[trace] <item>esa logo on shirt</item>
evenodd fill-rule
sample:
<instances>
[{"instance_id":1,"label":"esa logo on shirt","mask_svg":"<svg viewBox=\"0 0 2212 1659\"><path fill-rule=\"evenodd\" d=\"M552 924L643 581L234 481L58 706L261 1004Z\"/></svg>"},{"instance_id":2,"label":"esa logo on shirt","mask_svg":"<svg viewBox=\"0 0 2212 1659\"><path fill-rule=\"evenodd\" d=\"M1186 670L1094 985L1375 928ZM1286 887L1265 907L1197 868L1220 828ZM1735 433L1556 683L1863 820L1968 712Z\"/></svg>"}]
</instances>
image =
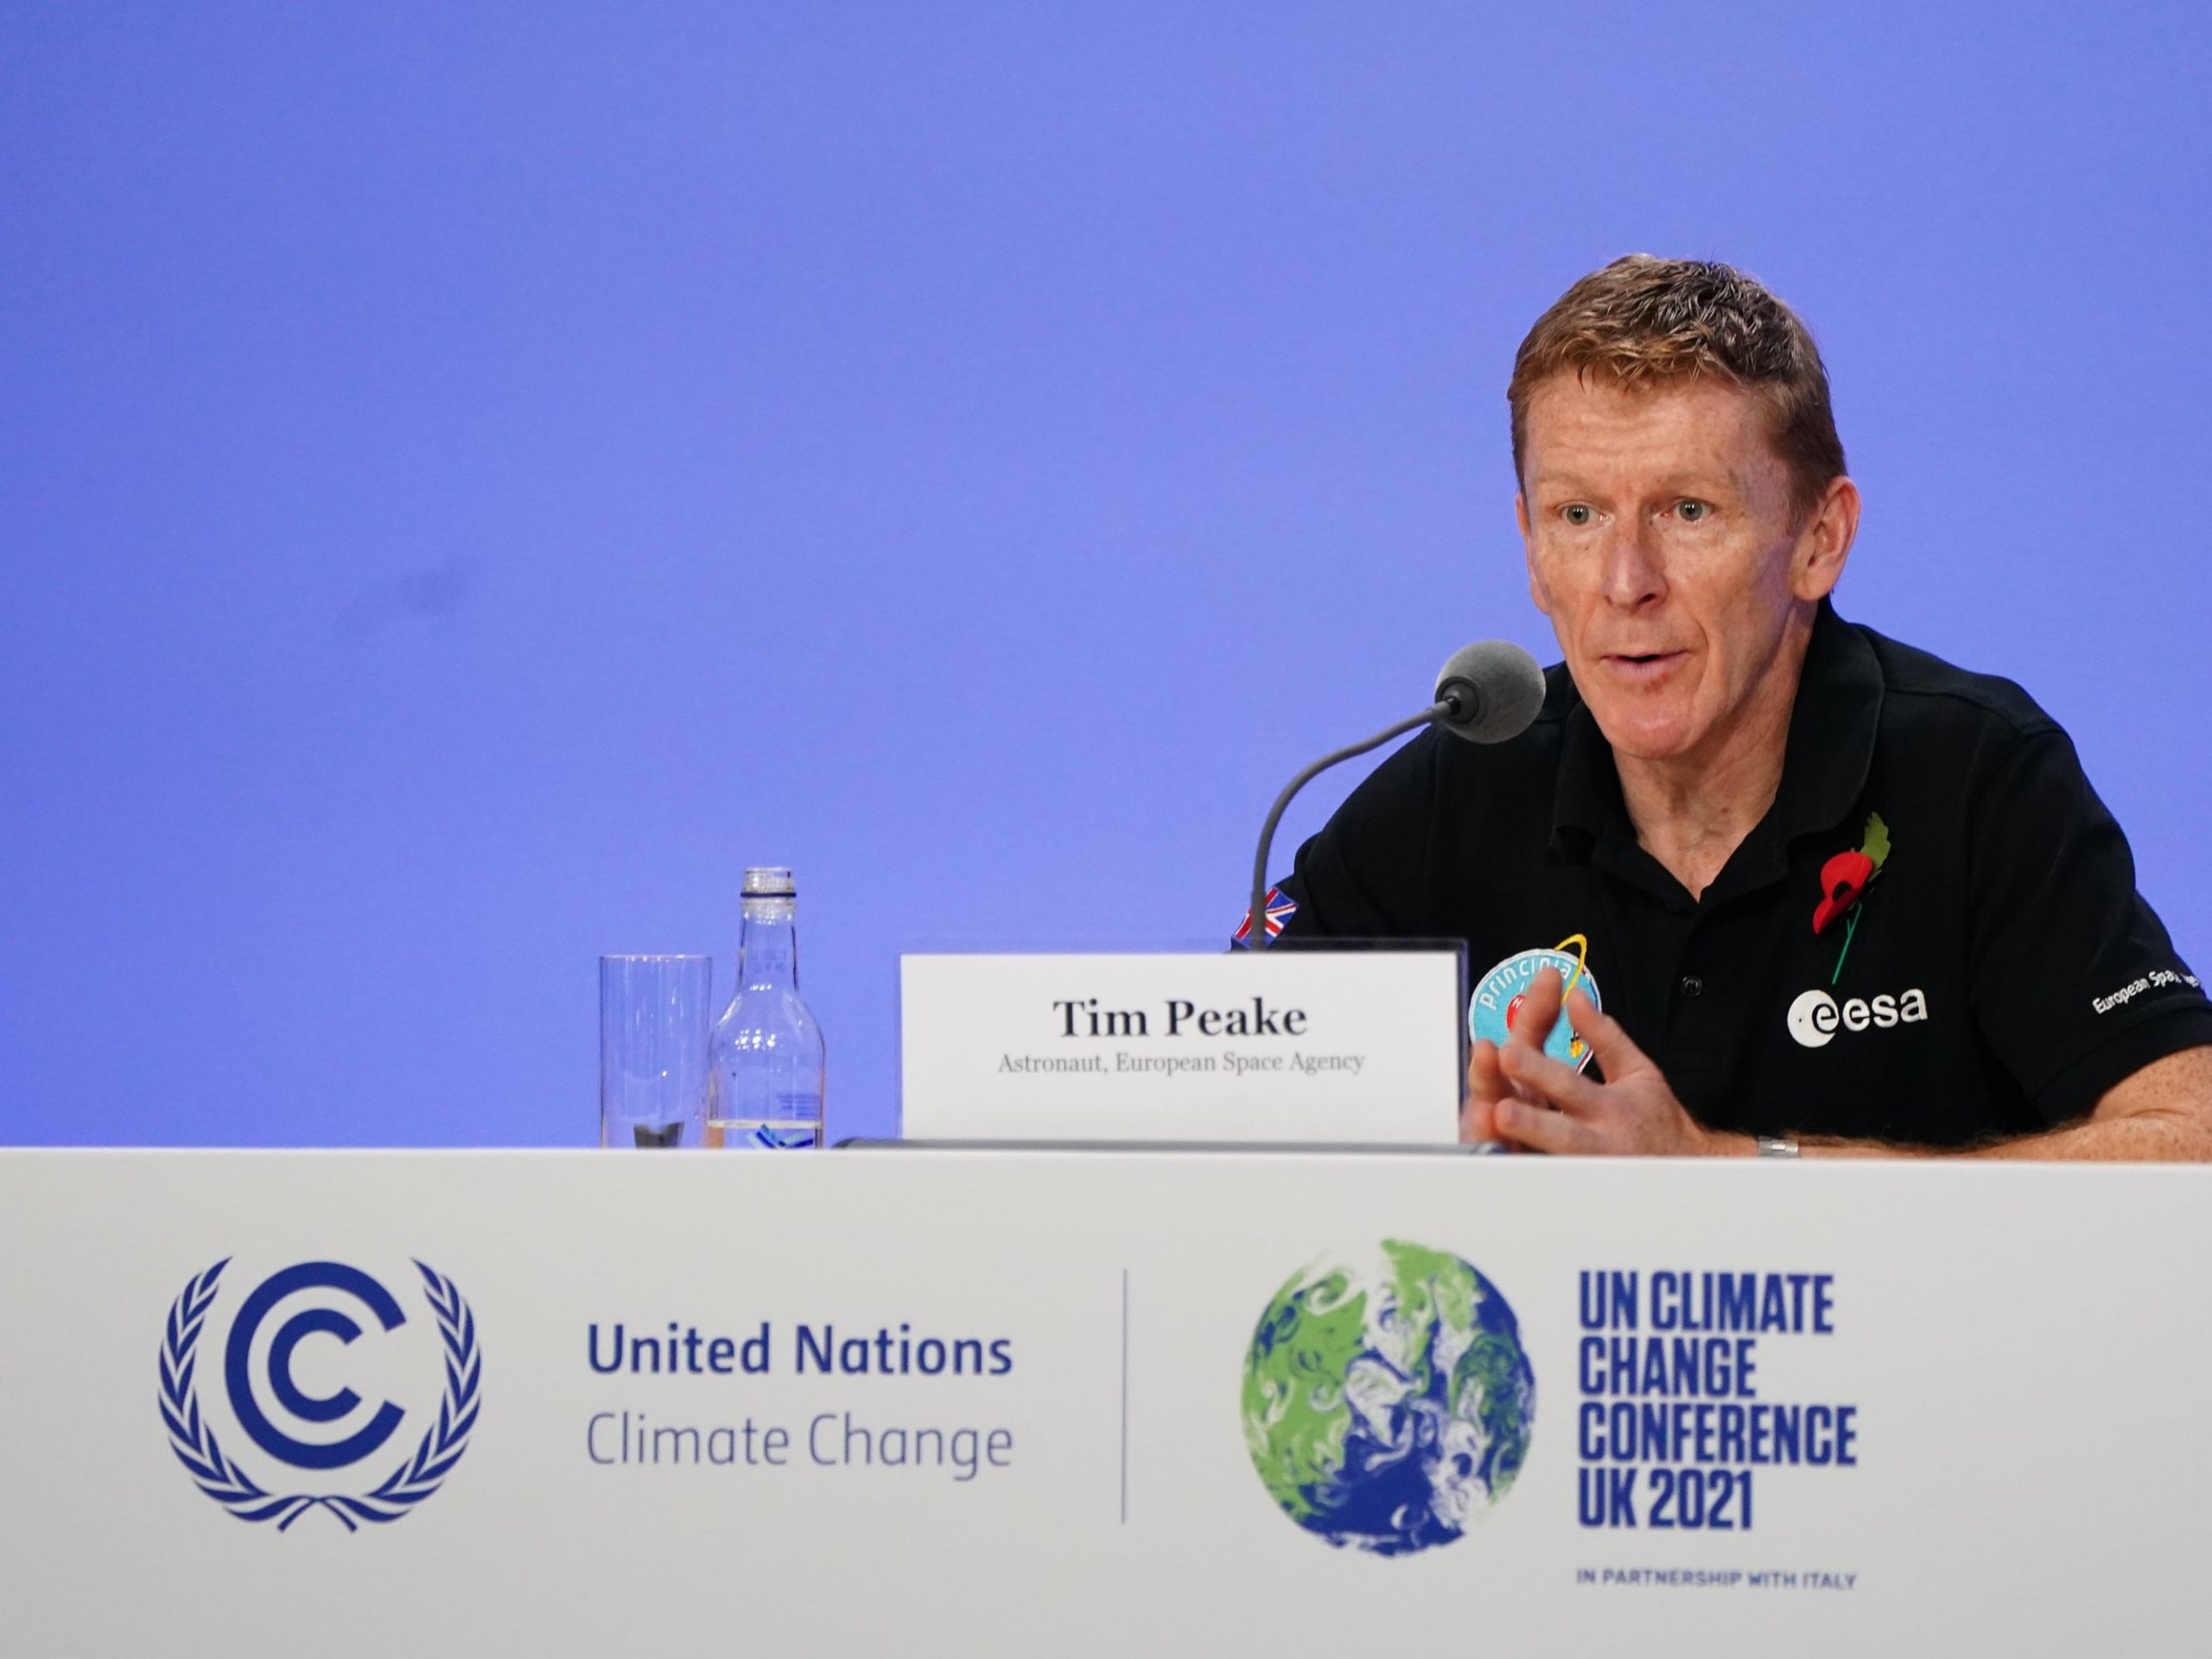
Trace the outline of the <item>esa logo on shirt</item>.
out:
<instances>
[{"instance_id":1,"label":"esa logo on shirt","mask_svg":"<svg viewBox=\"0 0 2212 1659\"><path fill-rule=\"evenodd\" d=\"M1897 995L1885 994L1868 999L1853 997L1840 1004L1826 989L1815 988L1804 991L1791 1004L1785 1018L1789 1034L1800 1045L1812 1049L1827 1046L1840 1029L1855 1033L1927 1020L1929 1012L1924 991L1916 987Z\"/></svg>"}]
</instances>

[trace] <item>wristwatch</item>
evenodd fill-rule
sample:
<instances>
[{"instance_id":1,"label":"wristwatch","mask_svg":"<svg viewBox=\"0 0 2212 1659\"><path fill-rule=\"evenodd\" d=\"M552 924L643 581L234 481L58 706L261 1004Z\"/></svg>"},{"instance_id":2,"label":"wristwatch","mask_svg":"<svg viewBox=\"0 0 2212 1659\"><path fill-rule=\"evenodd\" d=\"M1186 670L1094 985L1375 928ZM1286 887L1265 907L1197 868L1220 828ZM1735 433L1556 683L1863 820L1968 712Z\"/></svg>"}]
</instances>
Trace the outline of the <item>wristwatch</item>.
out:
<instances>
[{"instance_id":1,"label":"wristwatch","mask_svg":"<svg viewBox=\"0 0 2212 1659\"><path fill-rule=\"evenodd\" d=\"M1758 1157L1797 1160L1801 1155L1799 1144L1794 1135L1784 1134L1778 1135L1760 1135L1756 1138Z\"/></svg>"}]
</instances>

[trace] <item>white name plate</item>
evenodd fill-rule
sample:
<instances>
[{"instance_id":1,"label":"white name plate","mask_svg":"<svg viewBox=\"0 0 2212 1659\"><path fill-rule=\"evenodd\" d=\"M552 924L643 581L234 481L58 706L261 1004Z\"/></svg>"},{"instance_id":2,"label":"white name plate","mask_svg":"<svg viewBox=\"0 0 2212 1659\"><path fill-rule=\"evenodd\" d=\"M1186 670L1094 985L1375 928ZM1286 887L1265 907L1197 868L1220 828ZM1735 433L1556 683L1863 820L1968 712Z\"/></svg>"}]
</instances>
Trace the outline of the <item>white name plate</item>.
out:
<instances>
[{"instance_id":1,"label":"white name plate","mask_svg":"<svg viewBox=\"0 0 2212 1659\"><path fill-rule=\"evenodd\" d=\"M1462 1086L1463 968L1458 950L1439 949L1206 954L911 955L901 958L902 1133L907 1140L1143 1141L1428 1144L1455 1141Z\"/></svg>"}]
</instances>

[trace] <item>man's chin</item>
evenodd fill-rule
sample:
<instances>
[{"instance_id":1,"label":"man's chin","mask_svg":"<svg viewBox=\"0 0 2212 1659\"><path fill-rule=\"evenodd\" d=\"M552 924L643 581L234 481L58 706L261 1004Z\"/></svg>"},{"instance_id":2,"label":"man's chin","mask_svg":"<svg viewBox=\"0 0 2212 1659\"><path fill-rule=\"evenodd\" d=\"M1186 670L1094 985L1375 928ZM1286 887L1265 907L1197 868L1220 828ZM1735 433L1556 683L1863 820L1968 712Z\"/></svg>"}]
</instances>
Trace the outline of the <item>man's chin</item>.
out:
<instances>
[{"instance_id":1,"label":"man's chin","mask_svg":"<svg viewBox=\"0 0 2212 1659\"><path fill-rule=\"evenodd\" d=\"M1650 710L1619 710L1592 702L1588 707L1616 755L1644 761L1660 762L1679 759L1692 751L1699 734L1688 717L1675 714L1662 714Z\"/></svg>"}]
</instances>

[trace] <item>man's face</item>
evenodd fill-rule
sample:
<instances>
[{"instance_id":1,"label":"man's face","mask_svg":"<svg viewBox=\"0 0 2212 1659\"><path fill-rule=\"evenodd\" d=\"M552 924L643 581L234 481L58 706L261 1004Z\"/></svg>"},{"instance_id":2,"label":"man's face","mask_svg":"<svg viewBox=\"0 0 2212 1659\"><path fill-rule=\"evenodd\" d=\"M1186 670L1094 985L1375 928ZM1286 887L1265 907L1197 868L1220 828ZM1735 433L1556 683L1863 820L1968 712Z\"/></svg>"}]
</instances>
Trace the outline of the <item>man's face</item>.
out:
<instances>
[{"instance_id":1,"label":"man's face","mask_svg":"<svg viewBox=\"0 0 2212 1659\"><path fill-rule=\"evenodd\" d=\"M1856 496L1847 480L1837 480L1822 505L1793 525L1788 472L1770 442L1765 409L1751 392L1706 378L1636 389L1564 372L1539 384L1530 397L1525 426L1523 492L1516 501L1535 602L1549 619L1577 686L1616 753L1651 760L1714 758L1750 712L1795 690L1776 674L1792 616L1834 587L1856 523Z\"/></svg>"}]
</instances>

